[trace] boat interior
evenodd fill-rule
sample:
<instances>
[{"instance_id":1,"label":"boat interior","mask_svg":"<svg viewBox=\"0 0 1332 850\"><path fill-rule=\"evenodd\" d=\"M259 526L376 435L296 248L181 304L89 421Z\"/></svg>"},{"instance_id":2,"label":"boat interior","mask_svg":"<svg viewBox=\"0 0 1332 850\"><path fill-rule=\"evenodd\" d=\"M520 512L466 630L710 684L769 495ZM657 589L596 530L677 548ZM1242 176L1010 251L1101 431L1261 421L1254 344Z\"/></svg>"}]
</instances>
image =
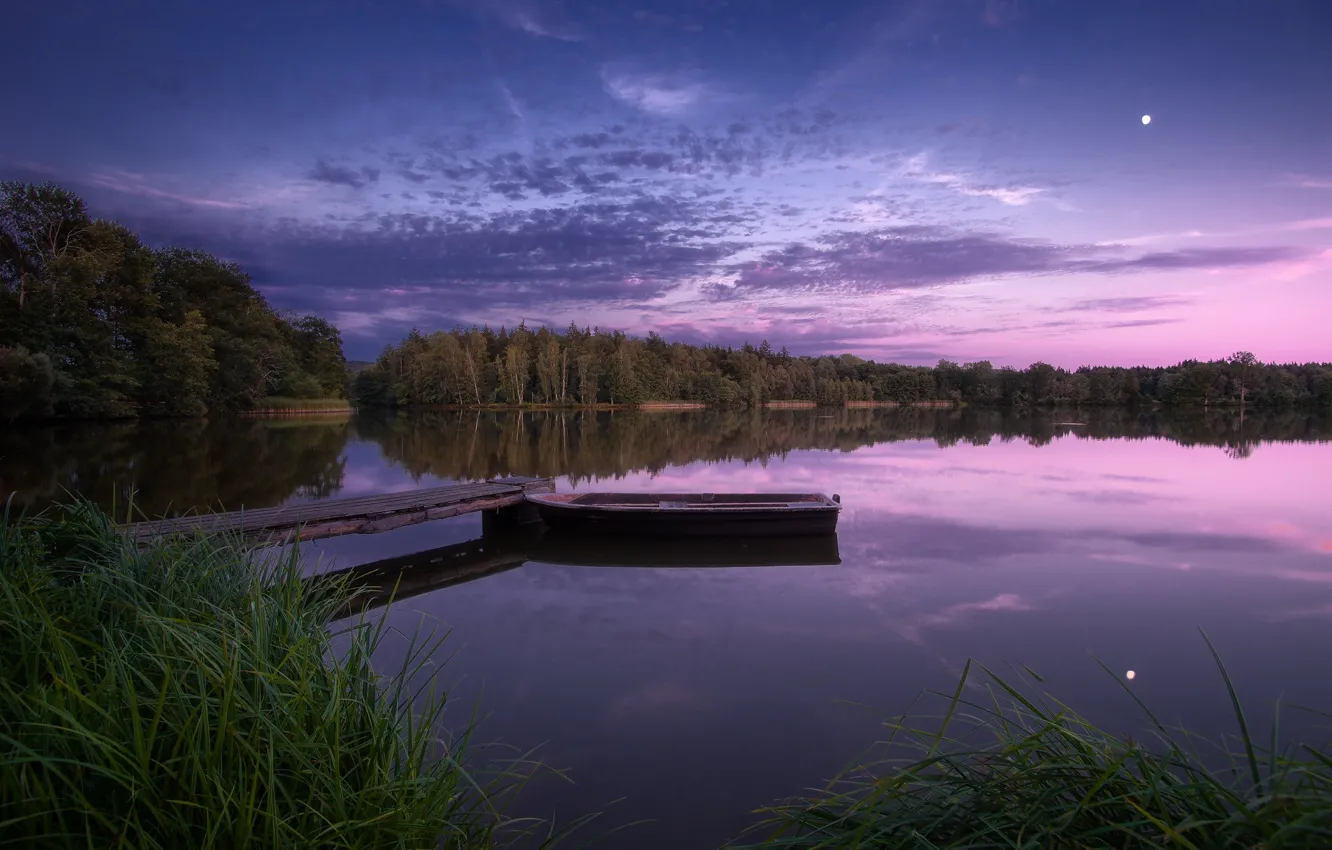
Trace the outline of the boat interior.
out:
<instances>
[{"instance_id":1,"label":"boat interior","mask_svg":"<svg viewBox=\"0 0 1332 850\"><path fill-rule=\"evenodd\" d=\"M820 494L744 493L565 493L561 494L542 494L530 498L534 501L591 507L636 507L666 509L697 508L814 507L836 506L837 502Z\"/></svg>"}]
</instances>

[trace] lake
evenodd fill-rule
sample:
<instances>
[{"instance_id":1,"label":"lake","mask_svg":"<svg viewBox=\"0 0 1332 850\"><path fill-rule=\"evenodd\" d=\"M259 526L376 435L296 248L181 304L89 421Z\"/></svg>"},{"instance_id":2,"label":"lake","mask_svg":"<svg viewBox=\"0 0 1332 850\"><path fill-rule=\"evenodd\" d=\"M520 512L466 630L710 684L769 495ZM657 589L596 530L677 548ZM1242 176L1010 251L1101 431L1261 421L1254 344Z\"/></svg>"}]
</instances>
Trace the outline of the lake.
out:
<instances>
[{"instance_id":1,"label":"lake","mask_svg":"<svg viewBox=\"0 0 1332 850\"><path fill-rule=\"evenodd\" d=\"M1023 414L976 410L820 410L555 413L432 412L273 420L165 421L0 430L0 489L31 505L49 502L69 489L121 510L131 495L150 514L212 506L257 507L513 474L555 476L558 490L835 491L844 505L836 546L840 564L775 566L599 567L536 562L404 600L386 615L398 629L449 628L439 675L456 701L449 713L460 726L481 706L479 738L530 750L572 780L539 782L522 801L533 814L555 810L560 820L604 809L598 828L650 819L596 846L682 850L718 846L753 821L752 809L823 782L885 732L879 719L904 711L923 689L951 690L969 657L1006 672L1031 668L1054 695L1114 730L1141 734L1146 725L1122 687L1126 684L1166 721L1212 735L1234 731L1226 692L1198 630L1203 628L1218 648L1262 736L1280 697L1286 734L1330 740L1317 719L1291 706L1332 707L1332 525L1332 420L1300 413L1057 411ZM476 538L483 521L474 514L387 533L307 543L313 569L353 565ZM404 643L397 638L384 652L387 666Z\"/></svg>"}]
</instances>

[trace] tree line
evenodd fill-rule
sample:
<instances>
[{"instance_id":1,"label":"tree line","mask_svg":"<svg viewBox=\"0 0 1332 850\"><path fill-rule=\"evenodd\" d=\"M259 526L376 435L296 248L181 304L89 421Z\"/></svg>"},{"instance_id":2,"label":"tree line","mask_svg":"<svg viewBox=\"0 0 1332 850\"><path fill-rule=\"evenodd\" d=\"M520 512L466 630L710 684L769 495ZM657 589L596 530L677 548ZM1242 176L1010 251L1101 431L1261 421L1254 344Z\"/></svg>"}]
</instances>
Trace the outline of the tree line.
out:
<instances>
[{"instance_id":1,"label":"tree line","mask_svg":"<svg viewBox=\"0 0 1332 850\"><path fill-rule=\"evenodd\" d=\"M4 182L0 184L0 422L24 418L116 418L140 415L187 416L257 407L265 397L345 397L347 373L339 329L319 317L281 315L268 304L241 268L197 249L147 247L131 230L118 223L91 217L82 198L54 184Z\"/></svg>"},{"instance_id":2,"label":"tree line","mask_svg":"<svg viewBox=\"0 0 1332 850\"><path fill-rule=\"evenodd\" d=\"M424 335L415 330L355 376L350 394L362 406L615 405L683 401L719 406L758 406L772 402L797 401L836 406L852 402L944 402L1015 407L1061 405L1121 406L1241 404L1258 407L1332 407L1332 363L1264 364L1246 351L1218 361L1188 361L1169 367L1082 367L1073 371L1038 362L1025 369L993 366L988 360L963 364L941 359L934 367L879 363L852 355L809 357L773 349L769 342L730 347L669 342L653 332L645 338L573 325L564 330L513 328L466 327Z\"/></svg>"},{"instance_id":3,"label":"tree line","mask_svg":"<svg viewBox=\"0 0 1332 850\"><path fill-rule=\"evenodd\" d=\"M268 304L240 267L194 249L149 247L120 223L91 218L81 197L55 184L0 183L0 419L185 416L252 409L274 396L309 399L347 396L348 375L339 330L321 317L281 315ZM1071 371L1038 362L1025 369L942 360L933 367L878 363L853 356L794 356L765 342L737 348L669 342L653 332L645 338L573 325L564 330L474 327L424 335L415 331L355 376L350 395L361 406L634 405L646 402L693 402L722 407L753 407L784 400L837 406L851 402L938 402L1021 407L1032 405L1186 405L1243 404L1259 407L1332 407L1332 363L1263 364L1246 351L1215 361L1188 361L1169 367L1084 367Z\"/></svg>"}]
</instances>

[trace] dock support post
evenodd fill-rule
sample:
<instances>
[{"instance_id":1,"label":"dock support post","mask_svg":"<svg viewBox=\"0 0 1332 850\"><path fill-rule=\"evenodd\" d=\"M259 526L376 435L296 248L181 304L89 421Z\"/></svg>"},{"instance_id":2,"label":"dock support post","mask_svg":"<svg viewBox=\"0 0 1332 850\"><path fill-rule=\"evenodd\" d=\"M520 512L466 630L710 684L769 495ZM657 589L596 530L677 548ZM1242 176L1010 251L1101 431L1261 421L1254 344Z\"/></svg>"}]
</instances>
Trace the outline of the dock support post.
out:
<instances>
[{"instance_id":1,"label":"dock support post","mask_svg":"<svg viewBox=\"0 0 1332 850\"><path fill-rule=\"evenodd\" d=\"M530 530L541 523L540 516L535 506L529 503L525 502L497 509L482 511L482 526L484 535L510 533L520 530Z\"/></svg>"},{"instance_id":2,"label":"dock support post","mask_svg":"<svg viewBox=\"0 0 1332 850\"><path fill-rule=\"evenodd\" d=\"M490 509L482 511L482 520L483 534L489 536L493 534L512 534L516 532L531 532L538 529L541 523L540 515L534 505L526 501L496 509ZM556 491L553 479L518 476L511 476L506 478L494 479L494 483L521 485L525 493L547 493Z\"/></svg>"}]
</instances>

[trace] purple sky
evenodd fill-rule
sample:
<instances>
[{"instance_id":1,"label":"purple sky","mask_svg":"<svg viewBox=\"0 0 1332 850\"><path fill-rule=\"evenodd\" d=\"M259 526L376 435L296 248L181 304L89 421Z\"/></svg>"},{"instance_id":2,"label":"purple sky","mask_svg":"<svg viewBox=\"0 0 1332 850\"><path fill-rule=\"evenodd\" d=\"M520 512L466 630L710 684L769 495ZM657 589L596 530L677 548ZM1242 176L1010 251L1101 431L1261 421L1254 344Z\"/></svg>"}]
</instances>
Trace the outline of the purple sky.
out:
<instances>
[{"instance_id":1,"label":"purple sky","mask_svg":"<svg viewBox=\"0 0 1332 850\"><path fill-rule=\"evenodd\" d=\"M1219 357L1245 347L1266 361L1332 359L1326 318L1332 315L1332 60L1332 5L1319 1L1078 2L1040 0L916 0L838 3L690 0L642 4L537 0L243 0L226 4L130 0L115 4L51 0L6 12L13 37L0 55L0 177L57 180L85 194L96 213L126 221L154 243L196 245L243 264L276 306L323 314L342 327L350 357L369 357L416 325L426 331L464 323L594 324L694 341L770 341L799 353L852 352L877 359L1132 364Z\"/></svg>"}]
</instances>

